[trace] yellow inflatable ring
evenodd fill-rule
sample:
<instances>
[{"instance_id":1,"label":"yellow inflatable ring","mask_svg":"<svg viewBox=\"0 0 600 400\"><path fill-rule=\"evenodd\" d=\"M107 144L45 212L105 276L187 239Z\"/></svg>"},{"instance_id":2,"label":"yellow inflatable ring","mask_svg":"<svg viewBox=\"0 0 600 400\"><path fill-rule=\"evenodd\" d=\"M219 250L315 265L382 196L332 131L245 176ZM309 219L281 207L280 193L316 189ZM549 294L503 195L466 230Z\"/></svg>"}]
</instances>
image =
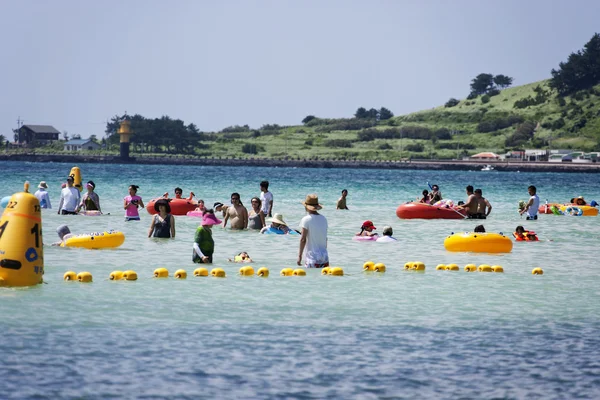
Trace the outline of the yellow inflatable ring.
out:
<instances>
[{"instance_id":1,"label":"yellow inflatable ring","mask_svg":"<svg viewBox=\"0 0 600 400\"><path fill-rule=\"evenodd\" d=\"M447 251L458 252L496 253L508 253L512 251L513 244L512 240L503 234L493 233L484 233L467 232L463 233L453 234L444 239L444 246Z\"/></svg>"},{"instance_id":2,"label":"yellow inflatable ring","mask_svg":"<svg viewBox=\"0 0 600 400\"><path fill-rule=\"evenodd\" d=\"M114 248L121 246L125 242L125 237L123 233L119 231L112 231L97 232L75 235L67 239L61 243L61 247L75 247L91 249Z\"/></svg>"}]
</instances>

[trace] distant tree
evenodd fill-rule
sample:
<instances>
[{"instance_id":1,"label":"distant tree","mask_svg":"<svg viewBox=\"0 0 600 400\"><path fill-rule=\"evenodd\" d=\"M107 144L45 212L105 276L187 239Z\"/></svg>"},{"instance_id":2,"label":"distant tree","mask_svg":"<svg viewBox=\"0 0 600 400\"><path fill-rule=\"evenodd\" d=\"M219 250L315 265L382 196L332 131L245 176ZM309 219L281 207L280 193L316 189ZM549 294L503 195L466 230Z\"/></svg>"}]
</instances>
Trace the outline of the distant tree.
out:
<instances>
[{"instance_id":1,"label":"distant tree","mask_svg":"<svg viewBox=\"0 0 600 400\"><path fill-rule=\"evenodd\" d=\"M393 117L394 115L390 110L384 107L381 107L379 111L379 119L382 120L387 120Z\"/></svg>"},{"instance_id":2,"label":"distant tree","mask_svg":"<svg viewBox=\"0 0 600 400\"><path fill-rule=\"evenodd\" d=\"M503 89L511 86L514 78L504 75L501 74L499 75L494 76L493 81L496 86L501 89Z\"/></svg>"},{"instance_id":3,"label":"distant tree","mask_svg":"<svg viewBox=\"0 0 600 400\"><path fill-rule=\"evenodd\" d=\"M3 135L0 135L0 144L2 144L6 139Z\"/></svg>"},{"instance_id":4,"label":"distant tree","mask_svg":"<svg viewBox=\"0 0 600 400\"><path fill-rule=\"evenodd\" d=\"M485 94L490 89L494 88L494 77L492 74L482 73L472 80L471 86L471 93L478 95Z\"/></svg>"},{"instance_id":5,"label":"distant tree","mask_svg":"<svg viewBox=\"0 0 600 400\"><path fill-rule=\"evenodd\" d=\"M354 115L356 118L361 119L369 118L369 114L367 110L363 107L359 107L356 111Z\"/></svg>"},{"instance_id":6,"label":"distant tree","mask_svg":"<svg viewBox=\"0 0 600 400\"><path fill-rule=\"evenodd\" d=\"M375 119L379 117L379 111L374 108L372 108L368 110L368 118L370 118Z\"/></svg>"},{"instance_id":7,"label":"distant tree","mask_svg":"<svg viewBox=\"0 0 600 400\"><path fill-rule=\"evenodd\" d=\"M81 139L81 135L79 134L74 134L72 137L72 139Z\"/></svg>"},{"instance_id":8,"label":"distant tree","mask_svg":"<svg viewBox=\"0 0 600 400\"><path fill-rule=\"evenodd\" d=\"M450 108L455 106L459 104L460 102L459 100L454 98L450 98L445 104L446 109L447 108Z\"/></svg>"},{"instance_id":9,"label":"distant tree","mask_svg":"<svg viewBox=\"0 0 600 400\"><path fill-rule=\"evenodd\" d=\"M484 104L488 103L490 100L490 96L486 94L481 97L481 102Z\"/></svg>"},{"instance_id":10,"label":"distant tree","mask_svg":"<svg viewBox=\"0 0 600 400\"><path fill-rule=\"evenodd\" d=\"M69 139L69 135L67 131L64 131L62 132L63 138L66 141L70 140Z\"/></svg>"},{"instance_id":11,"label":"distant tree","mask_svg":"<svg viewBox=\"0 0 600 400\"><path fill-rule=\"evenodd\" d=\"M552 69L551 74L550 86L558 91L559 95L567 95L583 89L587 89L599 83L600 83L600 34L595 33L591 39L585 44L583 49L569 55L567 62L560 62L558 70Z\"/></svg>"},{"instance_id":12,"label":"distant tree","mask_svg":"<svg viewBox=\"0 0 600 400\"><path fill-rule=\"evenodd\" d=\"M302 124L306 124L311 121L315 119L316 117L313 115L310 115L306 116L302 121L301 120Z\"/></svg>"},{"instance_id":13,"label":"distant tree","mask_svg":"<svg viewBox=\"0 0 600 400\"><path fill-rule=\"evenodd\" d=\"M96 135L95 134L91 134L93 135L90 135L89 139L93 142L96 143L98 143L98 140Z\"/></svg>"},{"instance_id":14,"label":"distant tree","mask_svg":"<svg viewBox=\"0 0 600 400\"><path fill-rule=\"evenodd\" d=\"M253 144L247 143L242 146L242 152L248 154L256 154L258 153L258 149L256 144Z\"/></svg>"}]
</instances>

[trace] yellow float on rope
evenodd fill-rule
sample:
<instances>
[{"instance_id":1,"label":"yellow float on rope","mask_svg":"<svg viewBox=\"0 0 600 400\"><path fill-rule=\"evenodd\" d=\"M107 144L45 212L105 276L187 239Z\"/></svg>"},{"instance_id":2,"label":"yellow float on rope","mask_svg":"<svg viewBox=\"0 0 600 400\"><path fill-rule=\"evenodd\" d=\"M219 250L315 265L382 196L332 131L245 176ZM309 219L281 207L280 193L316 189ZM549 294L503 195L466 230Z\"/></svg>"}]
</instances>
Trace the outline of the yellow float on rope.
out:
<instances>
[{"instance_id":1,"label":"yellow float on rope","mask_svg":"<svg viewBox=\"0 0 600 400\"><path fill-rule=\"evenodd\" d=\"M136 272L132 270L128 270L123 272L123 280L132 281L136 281L138 278L138 276Z\"/></svg>"},{"instance_id":2,"label":"yellow float on rope","mask_svg":"<svg viewBox=\"0 0 600 400\"><path fill-rule=\"evenodd\" d=\"M253 267L251 266L246 266L241 268L240 267L239 273L240 275L245 276L253 276L255 272Z\"/></svg>"},{"instance_id":3,"label":"yellow float on rope","mask_svg":"<svg viewBox=\"0 0 600 400\"><path fill-rule=\"evenodd\" d=\"M447 270L447 266L444 264L438 264L435 269L438 270Z\"/></svg>"},{"instance_id":4,"label":"yellow float on rope","mask_svg":"<svg viewBox=\"0 0 600 400\"><path fill-rule=\"evenodd\" d=\"M292 275L295 276L306 276L306 271L304 269L298 268L299 269L294 269Z\"/></svg>"},{"instance_id":5,"label":"yellow float on rope","mask_svg":"<svg viewBox=\"0 0 600 400\"><path fill-rule=\"evenodd\" d=\"M478 267L478 272L493 272L491 266L486 264L483 264Z\"/></svg>"},{"instance_id":6,"label":"yellow float on rope","mask_svg":"<svg viewBox=\"0 0 600 400\"><path fill-rule=\"evenodd\" d=\"M174 274L174 278L177 279L186 279L187 277L187 271L183 269L178 269Z\"/></svg>"},{"instance_id":7,"label":"yellow float on rope","mask_svg":"<svg viewBox=\"0 0 600 400\"><path fill-rule=\"evenodd\" d=\"M123 271L112 271L109 276L109 280L122 280L123 278Z\"/></svg>"},{"instance_id":8,"label":"yellow float on rope","mask_svg":"<svg viewBox=\"0 0 600 400\"><path fill-rule=\"evenodd\" d=\"M469 272L476 272L477 270L477 266L474 264L468 264L464 266L464 271Z\"/></svg>"},{"instance_id":9,"label":"yellow float on rope","mask_svg":"<svg viewBox=\"0 0 600 400\"><path fill-rule=\"evenodd\" d=\"M281 270L280 273L281 276L292 276L293 272L293 269L291 268L285 268Z\"/></svg>"},{"instance_id":10,"label":"yellow float on rope","mask_svg":"<svg viewBox=\"0 0 600 400\"><path fill-rule=\"evenodd\" d=\"M425 271L426 267L424 263L419 261L417 261L412 263L412 270L419 271Z\"/></svg>"},{"instance_id":11,"label":"yellow float on rope","mask_svg":"<svg viewBox=\"0 0 600 400\"><path fill-rule=\"evenodd\" d=\"M225 278L226 276L226 274L224 270L220 268L213 268L211 271L211 276L214 277Z\"/></svg>"},{"instance_id":12,"label":"yellow float on rope","mask_svg":"<svg viewBox=\"0 0 600 400\"><path fill-rule=\"evenodd\" d=\"M208 271L206 268L200 267L201 268L196 268L193 273L193 275L197 277L204 276L208 276Z\"/></svg>"},{"instance_id":13,"label":"yellow float on rope","mask_svg":"<svg viewBox=\"0 0 600 400\"><path fill-rule=\"evenodd\" d=\"M446 266L446 270L451 271L459 271L460 269L458 265L456 264L449 264Z\"/></svg>"},{"instance_id":14,"label":"yellow float on rope","mask_svg":"<svg viewBox=\"0 0 600 400\"><path fill-rule=\"evenodd\" d=\"M534 268L532 271L532 274L535 275L543 275L544 273L544 272L541 267L540 269L538 266L538 268Z\"/></svg>"},{"instance_id":15,"label":"yellow float on rope","mask_svg":"<svg viewBox=\"0 0 600 400\"><path fill-rule=\"evenodd\" d=\"M373 271L375 264L373 261L368 261L363 264L363 270L366 271Z\"/></svg>"},{"instance_id":16,"label":"yellow float on rope","mask_svg":"<svg viewBox=\"0 0 600 400\"><path fill-rule=\"evenodd\" d=\"M77 274L77 279L80 283L81 282L87 283L92 282L92 276L90 272L79 272L81 273Z\"/></svg>"},{"instance_id":17,"label":"yellow float on rope","mask_svg":"<svg viewBox=\"0 0 600 400\"><path fill-rule=\"evenodd\" d=\"M329 269L329 275L338 276L343 276L344 274L344 272L342 268L340 267L334 267Z\"/></svg>"},{"instance_id":18,"label":"yellow float on rope","mask_svg":"<svg viewBox=\"0 0 600 400\"><path fill-rule=\"evenodd\" d=\"M267 277L269 276L269 272L268 268L264 267L260 267L256 273L257 276L263 277Z\"/></svg>"},{"instance_id":19,"label":"yellow float on rope","mask_svg":"<svg viewBox=\"0 0 600 400\"><path fill-rule=\"evenodd\" d=\"M378 263L374 265L373 270L374 272L378 272L383 273L386 271L386 267L384 263Z\"/></svg>"},{"instance_id":20,"label":"yellow float on rope","mask_svg":"<svg viewBox=\"0 0 600 400\"><path fill-rule=\"evenodd\" d=\"M493 272L498 273L502 273L504 272L503 267L498 265L495 265L491 267Z\"/></svg>"},{"instance_id":21,"label":"yellow float on rope","mask_svg":"<svg viewBox=\"0 0 600 400\"><path fill-rule=\"evenodd\" d=\"M162 267L154 270L154 278L167 278L169 275L169 273L167 269Z\"/></svg>"},{"instance_id":22,"label":"yellow float on rope","mask_svg":"<svg viewBox=\"0 0 600 400\"><path fill-rule=\"evenodd\" d=\"M328 275L330 270L330 267L325 267L321 269L321 275Z\"/></svg>"},{"instance_id":23,"label":"yellow float on rope","mask_svg":"<svg viewBox=\"0 0 600 400\"><path fill-rule=\"evenodd\" d=\"M73 271L66 271L63 277L64 281L76 281L77 279L77 273Z\"/></svg>"}]
</instances>

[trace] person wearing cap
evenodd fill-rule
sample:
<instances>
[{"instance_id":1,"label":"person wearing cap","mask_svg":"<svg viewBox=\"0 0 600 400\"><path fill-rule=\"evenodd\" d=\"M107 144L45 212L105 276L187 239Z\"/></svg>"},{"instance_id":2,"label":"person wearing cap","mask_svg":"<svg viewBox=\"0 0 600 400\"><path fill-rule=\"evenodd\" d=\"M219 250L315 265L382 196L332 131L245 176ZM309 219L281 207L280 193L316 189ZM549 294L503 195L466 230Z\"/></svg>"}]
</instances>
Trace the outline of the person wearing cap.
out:
<instances>
[{"instance_id":1,"label":"person wearing cap","mask_svg":"<svg viewBox=\"0 0 600 400\"><path fill-rule=\"evenodd\" d=\"M99 211L101 214L100 202L98 194L94 191L95 189L95 183L92 181L87 181L86 186L87 192L83 195L80 203L76 211L77 213L82 209L85 211Z\"/></svg>"},{"instance_id":2,"label":"person wearing cap","mask_svg":"<svg viewBox=\"0 0 600 400\"><path fill-rule=\"evenodd\" d=\"M39 200L40 204L40 208L52 209L49 194L46 190L48 187L45 181L41 181L39 185L38 186L38 190L34 193L35 197Z\"/></svg>"},{"instance_id":3,"label":"person wearing cap","mask_svg":"<svg viewBox=\"0 0 600 400\"><path fill-rule=\"evenodd\" d=\"M355 234L355 236L376 236L379 234L377 233L372 231L377 229L374 225L372 221L369 220L365 220L361 226L361 231Z\"/></svg>"},{"instance_id":4,"label":"person wearing cap","mask_svg":"<svg viewBox=\"0 0 600 400\"><path fill-rule=\"evenodd\" d=\"M196 229L194 240L192 261L195 263L213 263L214 243L212 235L212 228L214 225L218 225L222 222L214 215L214 210L210 209L203 214L201 226Z\"/></svg>"},{"instance_id":5,"label":"person wearing cap","mask_svg":"<svg viewBox=\"0 0 600 400\"><path fill-rule=\"evenodd\" d=\"M391 235L393 235L393 231L391 226L384 226L382 233L382 236L377 239L376 242L384 242L382 243L389 242L395 242L398 240Z\"/></svg>"},{"instance_id":6,"label":"person wearing cap","mask_svg":"<svg viewBox=\"0 0 600 400\"><path fill-rule=\"evenodd\" d=\"M157 213L153 216L150 228L149 227L148 237L165 238L175 238L175 220L172 214L170 214L171 210L169 203L166 199L159 199L154 203L154 208Z\"/></svg>"},{"instance_id":7,"label":"person wearing cap","mask_svg":"<svg viewBox=\"0 0 600 400\"><path fill-rule=\"evenodd\" d=\"M271 224L262 228L260 233L288 234L291 232L291 231L287 224L284 220L283 215L279 213L275 213L274 217L268 220Z\"/></svg>"},{"instance_id":8,"label":"person wearing cap","mask_svg":"<svg viewBox=\"0 0 600 400\"><path fill-rule=\"evenodd\" d=\"M60 239L60 241L55 243L52 243L52 246L59 246L72 236L74 236L67 225L62 225L58 227L56 231Z\"/></svg>"},{"instance_id":9,"label":"person wearing cap","mask_svg":"<svg viewBox=\"0 0 600 400\"><path fill-rule=\"evenodd\" d=\"M80 193L78 189L73 186L74 180L72 176L67 177L66 187L61 190L61 195L58 208L58 214L67 215L73 215L77 214L76 210L80 202Z\"/></svg>"},{"instance_id":10,"label":"person wearing cap","mask_svg":"<svg viewBox=\"0 0 600 400\"><path fill-rule=\"evenodd\" d=\"M318 212L322 207L316 194L308 194L304 202L302 202L308 215L304 216L300 223L301 235L297 265L301 266L303 258L305 267L310 268L321 268L329 266L329 260L327 248L327 237L328 223L326 218Z\"/></svg>"}]
</instances>

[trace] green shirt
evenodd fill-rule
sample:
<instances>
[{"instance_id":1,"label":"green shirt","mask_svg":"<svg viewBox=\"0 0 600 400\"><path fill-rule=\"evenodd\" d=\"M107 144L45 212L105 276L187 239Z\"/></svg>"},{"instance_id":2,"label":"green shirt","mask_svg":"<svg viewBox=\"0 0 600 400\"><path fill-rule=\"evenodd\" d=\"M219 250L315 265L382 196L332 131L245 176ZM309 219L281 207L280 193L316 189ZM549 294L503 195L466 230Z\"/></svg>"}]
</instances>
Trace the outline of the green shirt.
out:
<instances>
[{"instance_id":1,"label":"green shirt","mask_svg":"<svg viewBox=\"0 0 600 400\"><path fill-rule=\"evenodd\" d=\"M214 242L211 231L201 226L196 230L194 240L199 246L201 251L204 255L208 257L212 257L214 250ZM193 258L194 262L196 262L196 259L199 259L198 255L194 251Z\"/></svg>"}]
</instances>

